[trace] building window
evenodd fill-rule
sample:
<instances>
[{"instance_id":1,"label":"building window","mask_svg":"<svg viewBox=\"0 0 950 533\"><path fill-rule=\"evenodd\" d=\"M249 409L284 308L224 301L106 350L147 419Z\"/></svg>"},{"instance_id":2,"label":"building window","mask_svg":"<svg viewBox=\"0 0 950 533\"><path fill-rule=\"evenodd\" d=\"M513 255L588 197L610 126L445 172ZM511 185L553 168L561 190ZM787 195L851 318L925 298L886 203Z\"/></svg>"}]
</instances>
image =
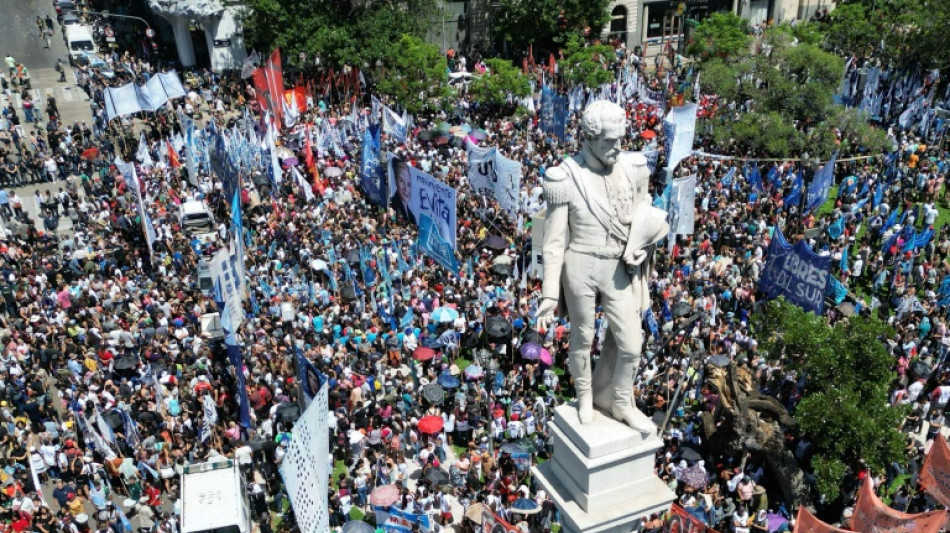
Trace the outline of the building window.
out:
<instances>
[{"instance_id":1,"label":"building window","mask_svg":"<svg viewBox=\"0 0 950 533\"><path fill-rule=\"evenodd\" d=\"M609 35L611 39L616 39L625 40L627 31L627 11L626 7L622 5L618 5L611 11L611 15L609 31Z\"/></svg>"}]
</instances>

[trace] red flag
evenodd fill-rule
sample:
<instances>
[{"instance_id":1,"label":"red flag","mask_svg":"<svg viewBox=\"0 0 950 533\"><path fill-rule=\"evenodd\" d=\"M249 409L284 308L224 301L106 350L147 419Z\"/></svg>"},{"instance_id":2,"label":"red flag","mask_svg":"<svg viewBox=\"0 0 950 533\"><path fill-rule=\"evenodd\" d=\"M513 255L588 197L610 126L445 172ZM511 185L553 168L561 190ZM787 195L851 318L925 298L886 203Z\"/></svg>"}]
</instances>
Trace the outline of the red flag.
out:
<instances>
[{"instance_id":1,"label":"red flag","mask_svg":"<svg viewBox=\"0 0 950 533\"><path fill-rule=\"evenodd\" d=\"M549 64L548 66L550 75L554 75L555 74L556 66L556 62L555 57L553 53L551 53L549 57Z\"/></svg>"},{"instance_id":2,"label":"red flag","mask_svg":"<svg viewBox=\"0 0 950 533\"><path fill-rule=\"evenodd\" d=\"M166 141L167 152L169 164L172 168L177 168L181 166L181 164L178 155L169 141Z\"/></svg>"},{"instance_id":3,"label":"red flag","mask_svg":"<svg viewBox=\"0 0 950 533\"><path fill-rule=\"evenodd\" d=\"M283 110L281 97L283 97L284 89L280 52L279 48L272 53L265 66L265 71L269 93L269 101L271 105L271 110L277 120L278 124L282 124L282 116Z\"/></svg>"},{"instance_id":4,"label":"red flag","mask_svg":"<svg viewBox=\"0 0 950 533\"><path fill-rule=\"evenodd\" d=\"M308 123L306 130L305 153L305 164L313 179L313 186L315 191L322 197L325 190L325 185L320 177L317 166L315 162L311 142L311 135L310 126Z\"/></svg>"},{"instance_id":5,"label":"red flag","mask_svg":"<svg viewBox=\"0 0 950 533\"><path fill-rule=\"evenodd\" d=\"M529 47L528 59L531 70L533 73L536 69L536 64L533 53L533 45L532 43Z\"/></svg>"},{"instance_id":6,"label":"red flag","mask_svg":"<svg viewBox=\"0 0 950 533\"><path fill-rule=\"evenodd\" d=\"M269 95L269 89L265 72L263 67L258 67L252 72L252 77L256 94L256 98L259 109L262 114L267 111L271 111Z\"/></svg>"}]
</instances>

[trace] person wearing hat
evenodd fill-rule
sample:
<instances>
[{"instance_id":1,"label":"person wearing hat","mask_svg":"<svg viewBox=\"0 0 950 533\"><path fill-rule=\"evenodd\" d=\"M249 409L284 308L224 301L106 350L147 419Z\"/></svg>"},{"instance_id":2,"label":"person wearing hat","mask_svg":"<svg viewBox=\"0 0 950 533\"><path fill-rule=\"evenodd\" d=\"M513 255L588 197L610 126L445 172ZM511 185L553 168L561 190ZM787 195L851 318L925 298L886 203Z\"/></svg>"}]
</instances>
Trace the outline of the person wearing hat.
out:
<instances>
[{"instance_id":1,"label":"person wearing hat","mask_svg":"<svg viewBox=\"0 0 950 533\"><path fill-rule=\"evenodd\" d=\"M769 525L766 510L759 510L756 515L750 526L751 533L769 533Z\"/></svg>"}]
</instances>

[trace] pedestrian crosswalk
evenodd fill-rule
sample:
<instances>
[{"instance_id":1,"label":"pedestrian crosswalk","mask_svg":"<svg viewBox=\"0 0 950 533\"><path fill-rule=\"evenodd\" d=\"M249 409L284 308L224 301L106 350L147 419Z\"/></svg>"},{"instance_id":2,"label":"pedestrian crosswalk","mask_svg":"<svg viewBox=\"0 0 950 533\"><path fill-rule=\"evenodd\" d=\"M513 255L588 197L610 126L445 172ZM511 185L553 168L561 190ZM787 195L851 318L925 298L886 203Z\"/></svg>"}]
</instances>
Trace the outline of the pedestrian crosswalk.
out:
<instances>
[{"instance_id":1,"label":"pedestrian crosswalk","mask_svg":"<svg viewBox=\"0 0 950 533\"><path fill-rule=\"evenodd\" d=\"M43 106L49 96L53 96L58 104L73 102L88 102L89 98L83 90L75 86L71 87L61 87L49 88L35 87L27 92L32 96L33 100ZM7 91L3 96L3 104L12 103L16 109L22 108L22 91Z\"/></svg>"}]
</instances>

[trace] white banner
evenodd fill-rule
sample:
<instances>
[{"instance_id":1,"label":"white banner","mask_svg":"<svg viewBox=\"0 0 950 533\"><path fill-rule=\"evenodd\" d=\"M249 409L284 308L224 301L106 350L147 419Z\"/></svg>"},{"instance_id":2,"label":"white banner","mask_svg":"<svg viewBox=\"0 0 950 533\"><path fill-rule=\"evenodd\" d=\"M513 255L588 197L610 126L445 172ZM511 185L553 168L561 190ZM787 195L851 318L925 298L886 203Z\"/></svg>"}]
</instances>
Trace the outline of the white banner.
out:
<instances>
[{"instance_id":1,"label":"white banner","mask_svg":"<svg viewBox=\"0 0 950 533\"><path fill-rule=\"evenodd\" d=\"M280 471L290 497L298 525L301 533L322 533L330 531L329 522L327 493L328 489L328 478L332 470L329 454L328 401L327 388L324 384L319 390L313 400L294 425L292 431L292 437L281 465Z\"/></svg>"},{"instance_id":2,"label":"white banner","mask_svg":"<svg viewBox=\"0 0 950 533\"><path fill-rule=\"evenodd\" d=\"M468 176L471 188L478 194L485 197L493 198L512 220L517 219L519 208L519 194L521 183L522 165L518 162L507 158L501 155L496 148L481 148L469 143L469 161Z\"/></svg>"},{"instance_id":3,"label":"white banner","mask_svg":"<svg viewBox=\"0 0 950 533\"><path fill-rule=\"evenodd\" d=\"M666 137L667 169L674 169L679 162L690 155L694 139L697 108L696 104L691 103L686 105L672 108L664 121L664 133Z\"/></svg>"},{"instance_id":4,"label":"white banner","mask_svg":"<svg viewBox=\"0 0 950 533\"><path fill-rule=\"evenodd\" d=\"M674 179L672 185L670 200L670 230L671 234L675 234L688 235L694 233L695 215L695 197L696 175L694 174L684 178Z\"/></svg>"},{"instance_id":5,"label":"white banner","mask_svg":"<svg viewBox=\"0 0 950 533\"><path fill-rule=\"evenodd\" d=\"M163 106L168 100L185 96L186 92L176 72L173 70L166 73L160 73L152 76L144 86L139 86L131 83L118 87L105 89L104 100L108 121L120 116L146 111L154 112Z\"/></svg>"},{"instance_id":6,"label":"white banner","mask_svg":"<svg viewBox=\"0 0 950 533\"><path fill-rule=\"evenodd\" d=\"M218 251L212 260L210 269L212 278L225 305L221 313L222 326L229 332L236 332L242 323L245 317L242 305L242 297L238 273L237 258L233 256L227 248Z\"/></svg>"},{"instance_id":7,"label":"white banner","mask_svg":"<svg viewBox=\"0 0 950 533\"><path fill-rule=\"evenodd\" d=\"M542 209L532 216L531 233L532 246L531 257L531 261L528 273L529 278L534 279L543 279L543 257L542 253L543 249L544 232L544 228L546 220L546 210Z\"/></svg>"}]
</instances>

